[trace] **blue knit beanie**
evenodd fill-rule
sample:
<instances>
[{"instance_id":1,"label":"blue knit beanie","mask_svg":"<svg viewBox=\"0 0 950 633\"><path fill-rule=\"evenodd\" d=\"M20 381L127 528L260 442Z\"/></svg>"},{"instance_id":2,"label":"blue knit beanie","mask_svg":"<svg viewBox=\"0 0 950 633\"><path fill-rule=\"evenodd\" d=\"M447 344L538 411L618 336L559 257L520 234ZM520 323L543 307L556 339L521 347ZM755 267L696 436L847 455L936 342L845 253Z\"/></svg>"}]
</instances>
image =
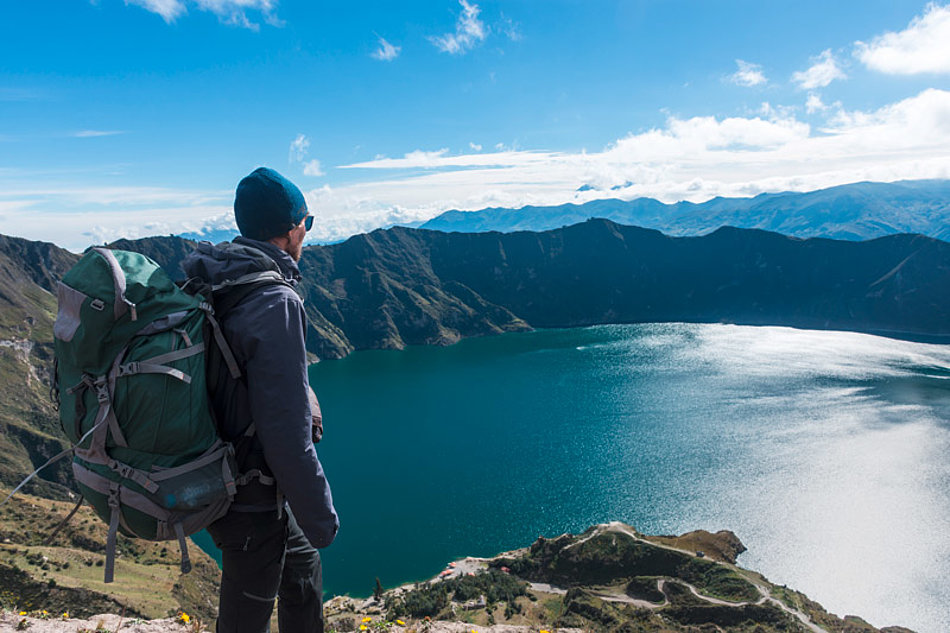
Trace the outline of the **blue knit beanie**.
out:
<instances>
[{"instance_id":1,"label":"blue knit beanie","mask_svg":"<svg viewBox=\"0 0 950 633\"><path fill-rule=\"evenodd\" d=\"M265 167L260 167L241 180L237 187L234 205L235 218L241 234L248 238L264 241L286 233L299 224L308 214L306 202L303 195L298 187L275 171Z\"/></svg>"}]
</instances>

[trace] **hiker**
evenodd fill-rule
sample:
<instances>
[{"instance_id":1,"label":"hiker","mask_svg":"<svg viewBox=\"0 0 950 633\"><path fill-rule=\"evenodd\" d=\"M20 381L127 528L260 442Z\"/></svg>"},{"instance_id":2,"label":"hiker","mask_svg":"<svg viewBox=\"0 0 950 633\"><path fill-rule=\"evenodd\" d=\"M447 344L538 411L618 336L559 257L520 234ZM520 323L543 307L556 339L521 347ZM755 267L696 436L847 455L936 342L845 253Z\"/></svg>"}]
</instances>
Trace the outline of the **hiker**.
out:
<instances>
[{"instance_id":1,"label":"hiker","mask_svg":"<svg viewBox=\"0 0 950 633\"><path fill-rule=\"evenodd\" d=\"M317 426L319 409L308 382L305 337L307 322L301 298L296 291L303 240L313 221L300 189L275 171L262 166L240 181L233 206L241 237L215 246L203 241L181 264L187 276L227 289L229 281L269 272L271 279L260 284L224 310L216 303L223 331L243 376L235 381L226 371L219 372L218 385L212 385L214 412L224 439L234 444L239 469L245 478L228 513L207 528L222 553L222 575L217 632L266 632L277 596L279 630L322 633L324 626L322 607L322 575L319 551L333 541L339 526L328 483L312 442L319 440Z\"/></svg>"}]
</instances>

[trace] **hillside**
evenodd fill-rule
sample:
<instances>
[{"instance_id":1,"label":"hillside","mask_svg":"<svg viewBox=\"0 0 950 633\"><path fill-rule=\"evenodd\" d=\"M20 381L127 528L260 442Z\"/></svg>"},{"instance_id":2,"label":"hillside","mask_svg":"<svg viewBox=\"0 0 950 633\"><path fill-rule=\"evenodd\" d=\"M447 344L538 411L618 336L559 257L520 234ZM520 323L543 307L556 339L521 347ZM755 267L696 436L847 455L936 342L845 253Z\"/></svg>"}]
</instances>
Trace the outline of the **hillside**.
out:
<instances>
[{"instance_id":1,"label":"hillside","mask_svg":"<svg viewBox=\"0 0 950 633\"><path fill-rule=\"evenodd\" d=\"M116 582L108 585L102 581L107 527L87 504L57 533L57 527L75 505L72 501L62 502L34 496L18 494L0 510L0 608L41 616L43 611L59 616L68 612L73 618L84 618L103 613L113 613L128 618L161 618L174 616L179 610L209 620L215 616L220 573L216 563L196 546L189 547L193 568L190 574L180 573L180 552L177 542L150 542L118 535L116 570Z\"/></svg>"},{"instance_id":2,"label":"hillside","mask_svg":"<svg viewBox=\"0 0 950 633\"><path fill-rule=\"evenodd\" d=\"M461 338L541 327L573 327L609 323L660 322L715 322L851 330L940 340L950 334L950 243L917 235L894 235L864 242L818 239L802 240L764 231L724 228L702 237L671 237L655 231L594 219L579 225L537 233L451 233L399 227L356 236L338 245L306 247L301 263L306 308L311 321L307 347L320 358L339 358L357 349L399 349L407 345L449 344ZM150 255L169 270L176 270L184 251L180 237L144 239L124 244Z\"/></svg>"},{"instance_id":3,"label":"hillside","mask_svg":"<svg viewBox=\"0 0 950 633\"><path fill-rule=\"evenodd\" d=\"M632 200L600 199L585 203L542 207L528 206L519 209L491 208L471 212L448 211L422 224L422 228L447 231L468 232L500 231L509 232L521 230L542 231L579 223L591 218L604 218L619 223L655 229L671 235L700 235L725 226L766 230L802 238L819 237L850 240L865 240L900 233L917 233L945 240L950 239L950 180L921 180L890 183L858 182L805 193L790 192L761 194L750 198L714 198L702 203L680 202L668 205L647 197Z\"/></svg>"},{"instance_id":4,"label":"hillside","mask_svg":"<svg viewBox=\"0 0 950 633\"><path fill-rule=\"evenodd\" d=\"M0 383L4 396L0 401L0 485L13 486L28 473L65 447L55 410L49 395L52 360L52 328L56 313L55 283L79 258L75 255L50 244L0 236ZM63 486L71 480L68 464L61 463L46 470L27 490L61 497L65 492ZM61 486L52 486L47 482L57 482Z\"/></svg>"},{"instance_id":5,"label":"hillside","mask_svg":"<svg viewBox=\"0 0 950 633\"><path fill-rule=\"evenodd\" d=\"M515 626L531 630L679 632L719 631L872 633L879 630L855 616L837 617L796 591L770 583L758 573L735 566L735 554L744 549L732 533L695 532L676 537L653 537L641 534L631 527L617 522L590 527L582 534L539 539L529 547L486 559L469 558L451 563L440 575L429 581L398 587L382 594L379 599L356 600L346 597L334 598L327 605L329 627L342 632L357 631L360 623L369 621L375 629L384 628L385 623L403 623L411 630L417 621L430 622L434 630L453 630L439 626L446 621L463 622L476 631ZM686 549L697 541L712 546L704 552ZM907 629L892 627L880 630L896 633Z\"/></svg>"},{"instance_id":6,"label":"hillside","mask_svg":"<svg viewBox=\"0 0 950 633\"><path fill-rule=\"evenodd\" d=\"M431 580L400 586L370 598L335 597L326 603L327 629L341 633L388 630L397 633L536 633L540 631L720 632L899 633L908 631L898 627L877 629L857 617L832 615L802 593L772 584L758 574L735 565L735 556L745 548L731 532L693 532L679 536L647 536L622 523L593 526L582 534L540 538L528 547L488 559L468 558L453 562ZM41 543L51 516L57 516L69 506L29 497L0 514L0 577L4 578L0 601L0 630L20 630L29 626L40 632L72 632L104 622L128 624L128 630L169 631L213 629L219 572L211 559L198 552L196 569L188 576L177 573L177 546L121 539L116 585L106 586L101 581L103 527L86 509L48 545ZM22 535L8 526L25 518L39 526L33 534Z\"/></svg>"}]
</instances>

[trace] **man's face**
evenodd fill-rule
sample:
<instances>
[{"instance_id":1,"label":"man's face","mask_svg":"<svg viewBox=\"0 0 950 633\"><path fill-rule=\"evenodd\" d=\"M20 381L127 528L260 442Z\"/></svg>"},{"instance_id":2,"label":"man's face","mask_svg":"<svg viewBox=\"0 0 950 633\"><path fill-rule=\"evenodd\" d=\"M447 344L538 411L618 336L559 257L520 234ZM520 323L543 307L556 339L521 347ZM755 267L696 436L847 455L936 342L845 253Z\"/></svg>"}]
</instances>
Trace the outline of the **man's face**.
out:
<instances>
[{"instance_id":1,"label":"man's face","mask_svg":"<svg viewBox=\"0 0 950 633\"><path fill-rule=\"evenodd\" d=\"M302 250L303 242L307 232L305 225L306 221L305 217L301 222L289 232L289 241L287 251L294 260L295 261L299 261L302 255Z\"/></svg>"}]
</instances>

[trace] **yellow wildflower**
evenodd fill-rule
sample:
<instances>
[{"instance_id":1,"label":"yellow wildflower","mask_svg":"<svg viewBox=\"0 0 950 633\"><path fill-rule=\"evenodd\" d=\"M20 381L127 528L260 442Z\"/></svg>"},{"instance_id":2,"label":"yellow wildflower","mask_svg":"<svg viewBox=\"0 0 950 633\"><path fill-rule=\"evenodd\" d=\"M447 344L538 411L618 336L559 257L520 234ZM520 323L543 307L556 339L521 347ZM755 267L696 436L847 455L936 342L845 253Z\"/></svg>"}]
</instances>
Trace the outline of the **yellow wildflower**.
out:
<instances>
[{"instance_id":1,"label":"yellow wildflower","mask_svg":"<svg viewBox=\"0 0 950 633\"><path fill-rule=\"evenodd\" d=\"M69 616L68 612L63 612L62 614L62 618L65 620L69 620Z\"/></svg>"},{"instance_id":2,"label":"yellow wildflower","mask_svg":"<svg viewBox=\"0 0 950 633\"><path fill-rule=\"evenodd\" d=\"M21 616L26 616L27 614L27 612L25 611L20 611L19 614Z\"/></svg>"},{"instance_id":3,"label":"yellow wildflower","mask_svg":"<svg viewBox=\"0 0 950 633\"><path fill-rule=\"evenodd\" d=\"M396 623L397 624L401 626L405 626L405 622L397 618Z\"/></svg>"},{"instance_id":4,"label":"yellow wildflower","mask_svg":"<svg viewBox=\"0 0 950 633\"><path fill-rule=\"evenodd\" d=\"M540 632L538 633L550 633L549 631L545 630L540 630Z\"/></svg>"},{"instance_id":5,"label":"yellow wildflower","mask_svg":"<svg viewBox=\"0 0 950 633\"><path fill-rule=\"evenodd\" d=\"M190 621L190 617L187 613L183 612L179 615L180 619L183 623L188 624Z\"/></svg>"},{"instance_id":6,"label":"yellow wildflower","mask_svg":"<svg viewBox=\"0 0 950 633\"><path fill-rule=\"evenodd\" d=\"M368 627L364 624L361 624L359 628L360 631L366 631Z\"/></svg>"},{"instance_id":7,"label":"yellow wildflower","mask_svg":"<svg viewBox=\"0 0 950 633\"><path fill-rule=\"evenodd\" d=\"M362 620L363 623L367 623L372 621L372 618L370 617L364 617Z\"/></svg>"}]
</instances>

